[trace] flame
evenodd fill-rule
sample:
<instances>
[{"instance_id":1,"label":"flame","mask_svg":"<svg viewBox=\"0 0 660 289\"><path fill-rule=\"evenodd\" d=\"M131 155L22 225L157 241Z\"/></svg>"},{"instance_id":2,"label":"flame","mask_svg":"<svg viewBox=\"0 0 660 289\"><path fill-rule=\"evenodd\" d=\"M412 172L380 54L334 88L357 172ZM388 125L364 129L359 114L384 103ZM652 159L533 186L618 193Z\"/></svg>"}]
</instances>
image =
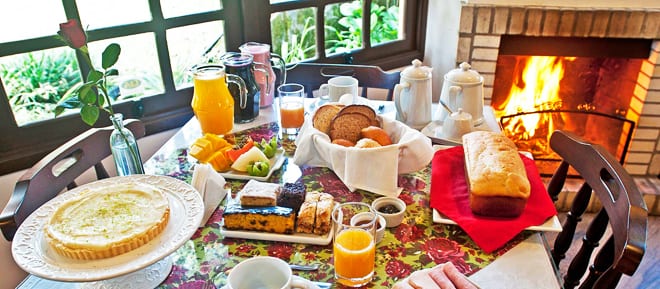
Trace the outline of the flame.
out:
<instances>
[{"instance_id":1,"label":"flame","mask_svg":"<svg viewBox=\"0 0 660 289\"><path fill-rule=\"evenodd\" d=\"M511 115L523 112L531 112L545 109L551 104L560 102L559 89L560 91L560 82L564 75L563 60L573 61L575 57L535 56L531 56L526 58L523 71L514 81L510 91L507 100L504 104L504 115ZM521 116L518 121L521 126L512 130L519 132L524 131L526 135L521 137L527 139L533 137L540 122L548 121L541 118L546 114L530 114Z\"/></svg>"}]
</instances>

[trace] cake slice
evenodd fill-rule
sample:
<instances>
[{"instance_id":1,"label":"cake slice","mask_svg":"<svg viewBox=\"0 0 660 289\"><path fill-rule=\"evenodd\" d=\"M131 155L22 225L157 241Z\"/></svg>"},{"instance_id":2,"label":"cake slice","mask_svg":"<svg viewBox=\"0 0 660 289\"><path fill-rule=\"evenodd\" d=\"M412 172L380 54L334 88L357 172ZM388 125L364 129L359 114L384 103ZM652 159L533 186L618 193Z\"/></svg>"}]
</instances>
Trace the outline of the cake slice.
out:
<instances>
[{"instance_id":1,"label":"cake slice","mask_svg":"<svg viewBox=\"0 0 660 289\"><path fill-rule=\"evenodd\" d=\"M279 206L291 208L297 213L305 199L306 193L305 186L301 183L285 183L282 188L278 196L277 201L277 205Z\"/></svg>"},{"instance_id":2,"label":"cake slice","mask_svg":"<svg viewBox=\"0 0 660 289\"><path fill-rule=\"evenodd\" d=\"M332 211L334 207L334 200L332 195L325 193L321 193L318 200L316 207L316 214L313 233L319 235L323 235L327 234L330 230L331 226L331 217Z\"/></svg>"},{"instance_id":3,"label":"cake slice","mask_svg":"<svg viewBox=\"0 0 660 289\"><path fill-rule=\"evenodd\" d=\"M307 233L312 234L314 231L314 227L316 215L317 203L320 197L320 192L313 191L306 194L305 199L300 208L296 220L296 232L301 233Z\"/></svg>"},{"instance_id":4,"label":"cake slice","mask_svg":"<svg viewBox=\"0 0 660 289\"><path fill-rule=\"evenodd\" d=\"M277 202L277 197L280 191L280 185L278 184L261 182L254 180L250 180L243 188L242 190L238 192L237 197L239 199L242 206L276 206Z\"/></svg>"}]
</instances>

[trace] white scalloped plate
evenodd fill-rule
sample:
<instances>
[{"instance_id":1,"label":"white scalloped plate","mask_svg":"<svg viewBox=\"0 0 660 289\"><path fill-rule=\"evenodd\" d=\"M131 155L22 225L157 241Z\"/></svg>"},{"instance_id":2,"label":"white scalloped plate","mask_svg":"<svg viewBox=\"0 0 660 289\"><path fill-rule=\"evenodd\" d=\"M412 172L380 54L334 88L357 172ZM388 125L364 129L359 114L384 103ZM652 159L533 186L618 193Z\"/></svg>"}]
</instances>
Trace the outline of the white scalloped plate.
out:
<instances>
[{"instance_id":1,"label":"white scalloped plate","mask_svg":"<svg viewBox=\"0 0 660 289\"><path fill-rule=\"evenodd\" d=\"M142 175L132 175L130 176L114 177L86 184L69 191L62 193L39 208L26 219L17 231L12 244L12 254L15 261L21 268L30 273L43 278L62 281L86 282L109 279L142 269L157 262L172 253L188 241L197 229L203 216L204 206L201 196L193 187L182 181L166 176ZM109 258L89 261L72 259L59 255L49 248L43 235L43 227L48 221L52 213L63 203L77 196L80 191L88 187L96 187L129 181L134 182L141 182L155 186L166 192L170 206L170 219L164 231L157 237L148 243L136 249L121 255Z\"/></svg>"}]
</instances>

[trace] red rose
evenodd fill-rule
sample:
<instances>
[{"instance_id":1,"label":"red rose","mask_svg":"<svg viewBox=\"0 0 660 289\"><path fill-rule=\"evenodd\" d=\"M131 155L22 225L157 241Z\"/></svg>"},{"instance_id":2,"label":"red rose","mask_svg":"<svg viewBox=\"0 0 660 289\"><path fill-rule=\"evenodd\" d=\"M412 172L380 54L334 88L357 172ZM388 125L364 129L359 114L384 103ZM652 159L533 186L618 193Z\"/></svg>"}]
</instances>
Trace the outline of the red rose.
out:
<instances>
[{"instance_id":1,"label":"red rose","mask_svg":"<svg viewBox=\"0 0 660 289\"><path fill-rule=\"evenodd\" d=\"M410 275L412 268L410 265L406 264L399 260L391 260L386 264L386 268L385 270L388 276L392 278L404 278Z\"/></svg>"},{"instance_id":2,"label":"red rose","mask_svg":"<svg viewBox=\"0 0 660 289\"><path fill-rule=\"evenodd\" d=\"M64 23L60 23L60 30L58 33L65 41L71 47L77 49L86 45L87 41L86 35L81 26L79 22L75 19L71 19Z\"/></svg>"}]
</instances>

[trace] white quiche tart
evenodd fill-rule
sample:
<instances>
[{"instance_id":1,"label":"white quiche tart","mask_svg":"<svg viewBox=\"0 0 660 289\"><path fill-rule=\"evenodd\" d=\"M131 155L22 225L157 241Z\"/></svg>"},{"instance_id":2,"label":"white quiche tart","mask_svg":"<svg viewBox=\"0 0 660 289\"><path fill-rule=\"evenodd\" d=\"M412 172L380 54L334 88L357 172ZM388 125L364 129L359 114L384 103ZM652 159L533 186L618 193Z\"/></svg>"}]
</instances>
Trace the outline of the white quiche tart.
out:
<instances>
[{"instance_id":1,"label":"white quiche tart","mask_svg":"<svg viewBox=\"0 0 660 289\"><path fill-rule=\"evenodd\" d=\"M89 260L113 257L140 247L156 237L164 230L168 222L170 213L168 197L163 192L154 186L138 183L123 183L85 191L78 197L64 203L54 212L44 229L47 242L58 254L79 260Z\"/></svg>"}]
</instances>

